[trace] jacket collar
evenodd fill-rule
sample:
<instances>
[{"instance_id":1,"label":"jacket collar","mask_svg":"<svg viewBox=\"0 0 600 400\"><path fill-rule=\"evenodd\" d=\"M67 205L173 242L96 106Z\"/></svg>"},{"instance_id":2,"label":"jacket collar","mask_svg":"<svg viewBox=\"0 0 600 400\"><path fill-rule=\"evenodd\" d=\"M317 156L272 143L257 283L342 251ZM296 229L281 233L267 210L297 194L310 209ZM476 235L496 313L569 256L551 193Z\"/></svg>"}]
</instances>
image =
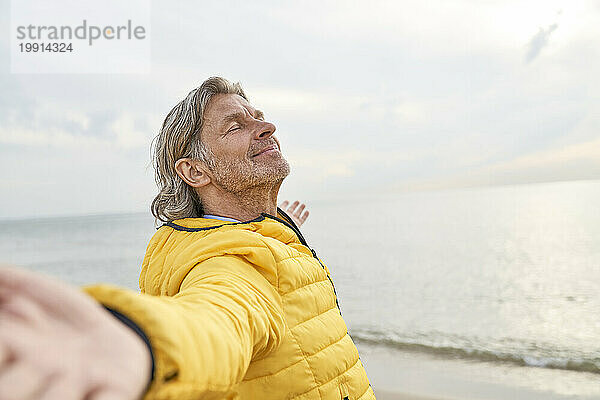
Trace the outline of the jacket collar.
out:
<instances>
[{"instance_id":1,"label":"jacket collar","mask_svg":"<svg viewBox=\"0 0 600 400\"><path fill-rule=\"evenodd\" d=\"M281 208L277 207L277 217L266 213L261 213L261 215L251 220L239 222L218 220L219 219L203 218L187 218L179 219L167 222L161 226L167 226L180 231L194 232L215 229L227 225L238 225L251 224L261 222L267 219L277 221L296 233L301 240L304 241L299 229L289 215L282 210Z\"/></svg>"}]
</instances>

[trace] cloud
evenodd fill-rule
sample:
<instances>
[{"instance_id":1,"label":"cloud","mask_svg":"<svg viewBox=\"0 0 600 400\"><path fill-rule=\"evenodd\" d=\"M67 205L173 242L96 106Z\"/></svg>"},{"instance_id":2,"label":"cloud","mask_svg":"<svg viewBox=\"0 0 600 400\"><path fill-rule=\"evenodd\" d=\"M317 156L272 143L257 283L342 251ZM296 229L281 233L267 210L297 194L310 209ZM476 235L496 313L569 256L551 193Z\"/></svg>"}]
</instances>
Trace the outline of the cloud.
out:
<instances>
[{"instance_id":1,"label":"cloud","mask_svg":"<svg viewBox=\"0 0 600 400\"><path fill-rule=\"evenodd\" d=\"M159 124L160 117L149 114L134 114L121 112L118 118L113 121L110 127L113 137L113 141L118 147L126 149L137 148L148 148L154 132Z\"/></svg>"},{"instance_id":2,"label":"cloud","mask_svg":"<svg viewBox=\"0 0 600 400\"><path fill-rule=\"evenodd\" d=\"M415 179L402 181L393 186L393 190L405 191L410 190L435 190L452 188L542 182L548 182L568 180L600 179L600 138L590 140L533 152L509 159L509 160L491 164L454 174L419 180Z\"/></svg>"},{"instance_id":3,"label":"cloud","mask_svg":"<svg viewBox=\"0 0 600 400\"><path fill-rule=\"evenodd\" d=\"M527 46L528 47L527 52L525 58L525 62L529 63L535 59L540 53L543 48L547 45L550 35L554 31L558 28L558 23L553 23L555 24L549 25L547 29L544 29L540 27L538 32L532 37Z\"/></svg>"},{"instance_id":4,"label":"cloud","mask_svg":"<svg viewBox=\"0 0 600 400\"><path fill-rule=\"evenodd\" d=\"M92 110L73 107L61 102L41 102L31 99L27 102L22 99L12 104L0 105L0 144L36 147L71 148L92 148L99 147L114 149L147 149L159 125L160 117L150 112L136 111L122 111L111 108Z\"/></svg>"},{"instance_id":5,"label":"cloud","mask_svg":"<svg viewBox=\"0 0 600 400\"><path fill-rule=\"evenodd\" d=\"M538 151L522 156L516 158L507 162L499 163L493 166L492 169L498 171L516 171L546 168L563 165L577 165L578 163L591 162L600 165L600 139L593 139L580 143L576 143L553 149ZM575 173L577 168L572 168Z\"/></svg>"}]
</instances>

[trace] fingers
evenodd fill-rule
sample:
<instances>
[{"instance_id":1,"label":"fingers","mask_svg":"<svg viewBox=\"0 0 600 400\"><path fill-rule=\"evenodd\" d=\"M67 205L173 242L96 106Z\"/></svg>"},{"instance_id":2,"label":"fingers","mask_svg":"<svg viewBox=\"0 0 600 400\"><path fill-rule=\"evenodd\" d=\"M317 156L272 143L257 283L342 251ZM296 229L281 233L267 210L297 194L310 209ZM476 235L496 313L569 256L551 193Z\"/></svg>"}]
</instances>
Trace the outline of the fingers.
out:
<instances>
[{"instance_id":1,"label":"fingers","mask_svg":"<svg viewBox=\"0 0 600 400\"><path fill-rule=\"evenodd\" d=\"M301 204L299 208L298 208L296 212L294 212L294 216L297 218L300 218L301 215L303 210L304 210L305 206L304 204Z\"/></svg>"},{"instance_id":2,"label":"fingers","mask_svg":"<svg viewBox=\"0 0 600 400\"><path fill-rule=\"evenodd\" d=\"M32 298L37 300L42 299L47 300L46 298L56 295L56 292L64 288L64 284L55 281L51 278L38 273L21 268L15 267L0 267L0 286L3 291L3 296L6 297L8 292L20 294L25 294Z\"/></svg>"},{"instance_id":3,"label":"fingers","mask_svg":"<svg viewBox=\"0 0 600 400\"><path fill-rule=\"evenodd\" d=\"M0 312L4 315L9 315L27 323L32 324L36 323L41 324L46 320L45 312L38 304L26 297L18 295L15 295L6 299L0 303Z\"/></svg>"},{"instance_id":4,"label":"fingers","mask_svg":"<svg viewBox=\"0 0 600 400\"><path fill-rule=\"evenodd\" d=\"M301 203L297 200L290 205L288 200L286 200L281 203L280 208L284 209L290 216L297 225L300 226L308 219L309 214L308 210L305 210L305 204Z\"/></svg>"},{"instance_id":5,"label":"fingers","mask_svg":"<svg viewBox=\"0 0 600 400\"><path fill-rule=\"evenodd\" d=\"M2 400L24 400L36 398L38 393L42 390L47 383L47 379L34 367L28 363L20 362L15 362L0 371L0 390Z\"/></svg>"},{"instance_id":6,"label":"fingers","mask_svg":"<svg viewBox=\"0 0 600 400\"><path fill-rule=\"evenodd\" d=\"M308 210L304 211L305 207L305 203L301 203L297 210L296 209L299 203L298 201L295 201L292 205L288 210L292 215L293 219L294 219L298 226L302 225L307 219L309 215L309 211Z\"/></svg>"},{"instance_id":7,"label":"fingers","mask_svg":"<svg viewBox=\"0 0 600 400\"><path fill-rule=\"evenodd\" d=\"M95 304L93 300L78 290L66 284L44 275L20 268L10 267L2 267L0 270L0 291L1 297L6 303L6 298L17 296L26 297L33 301L43 308L43 309L74 323L84 323L90 319L90 305Z\"/></svg>"},{"instance_id":8,"label":"fingers","mask_svg":"<svg viewBox=\"0 0 600 400\"><path fill-rule=\"evenodd\" d=\"M300 224L303 224L307 219L309 215L309 211L307 209L307 212L306 210L300 219Z\"/></svg>"},{"instance_id":9,"label":"fingers","mask_svg":"<svg viewBox=\"0 0 600 400\"><path fill-rule=\"evenodd\" d=\"M298 206L300 204L298 200L294 201L290 206L288 200L286 200L281 203L280 208L285 209L283 210L290 214L294 214L294 212ZM300 209L304 209L304 204L302 204ZM288 206L289 204L289 208ZM286 208L287 206L287 210Z\"/></svg>"},{"instance_id":10,"label":"fingers","mask_svg":"<svg viewBox=\"0 0 600 400\"><path fill-rule=\"evenodd\" d=\"M299 203L298 199L297 201L296 199L290 206L287 211L292 214L293 214L295 210Z\"/></svg>"},{"instance_id":11,"label":"fingers","mask_svg":"<svg viewBox=\"0 0 600 400\"><path fill-rule=\"evenodd\" d=\"M48 331L45 326L27 324L19 317L5 314L0 316L0 400L20 399L25 400L33 399L52 400L79 400L83 398L82 394L81 379L71 379L66 378L65 367L74 364L73 358L69 357L67 346L55 340L56 332ZM56 350L57 347L64 351Z\"/></svg>"},{"instance_id":12,"label":"fingers","mask_svg":"<svg viewBox=\"0 0 600 400\"><path fill-rule=\"evenodd\" d=\"M37 351L42 350L45 344L42 336L45 332L40 330L38 326L29 326L23 323L23 321L11 315L2 314L0 320L0 342L7 353L12 357L20 358L27 354L31 358L35 355Z\"/></svg>"},{"instance_id":13,"label":"fingers","mask_svg":"<svg viewBox=\"0 0 600 400\"><path fill-rule=\"evenodd\" d=\"M60 380L60 381L53 383L48 387L43 390L35 400L79 400L84 397L79 394L82 392L79 387L72 383L65 380ZM89 397L85 397L87 399Z\"/></svg>"},{"instance_id":14,"label":"fingers","mask_svg":"<svg viewBox=\"0 0 600 400\"><path fill-rule=\"evenodd\" d=\"M86 395L86 399L93 400L119 400L123 399L123 395L119 393L115 393L114 391L103 390L99 390L87 396Z\"/></svg>"},{"instance_id":15,"label":"fingers","mask_svg":"<svg viewBox=\"0 0 600 400\"><path fill-rule=\"evenodd\" d=\"M1 371L9 365L14 359L8 347L6 346L0 340L0 374L2 373Z\"/></svg>"}]
</instances>

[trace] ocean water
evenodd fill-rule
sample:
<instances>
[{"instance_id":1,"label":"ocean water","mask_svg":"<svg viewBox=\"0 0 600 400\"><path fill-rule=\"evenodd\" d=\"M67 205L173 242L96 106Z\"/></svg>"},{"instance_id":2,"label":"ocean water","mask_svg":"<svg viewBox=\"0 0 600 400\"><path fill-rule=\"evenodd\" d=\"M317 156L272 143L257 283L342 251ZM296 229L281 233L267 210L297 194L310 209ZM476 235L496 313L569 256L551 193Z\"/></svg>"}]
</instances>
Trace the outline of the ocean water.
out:
<instances>
[{"instance_id":1,"label":"ocean water","mask_svg":"<svg viewBox=\"0 0 600 400\"><path fill-rule=\"evenodd\" d=\"M354 201L348 199L319 206L317 217L306 228L309 242L326 261L334 278L343 314L353 337L360 344L375 345L393 351L419 353L439 358L464 360L482 367L506 367L500 375L497 368L489 368L499 381L504 377L515 384L570 398L600 399L600 181L580 181L413 193Z\"/></svg>"},{"instance_id":2,"label":"ocean water","mask_svg":"<svg viewBox=\"0 0 600 400\"><path fill-rule=\"evenodd\" d=\"M426 192L364 196L318 203L305 199L312 214L302 230L309 244L331 270L343 315L358 346L374 346L394 352L416 353L448 360L462 360L486 368L513 368L514 375L524 376L522 385L536 381L537 387L571 398L600 398L600 181L580 181ZM135 289L145 246L155 230L153 218L146 213L79 217L0 221L0 261L13 263L50 274L77 285L99 282L107 282Z\"/></svg>"}]
</instances>

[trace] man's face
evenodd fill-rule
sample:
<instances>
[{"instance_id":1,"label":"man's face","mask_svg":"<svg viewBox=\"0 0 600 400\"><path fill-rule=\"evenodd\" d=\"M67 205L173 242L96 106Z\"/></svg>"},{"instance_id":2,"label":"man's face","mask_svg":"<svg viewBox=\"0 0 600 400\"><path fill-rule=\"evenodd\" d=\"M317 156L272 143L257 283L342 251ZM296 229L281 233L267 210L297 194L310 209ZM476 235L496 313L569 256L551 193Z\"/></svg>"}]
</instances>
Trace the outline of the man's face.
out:
<instances>
[{"instance_id":1,"label":"man's face","mask_svg":"<svg viewBox=\"0 0 600 400\"><path fill-rule=\"evenodd\" d=\"M243 97L233 94L217 94L212 97L205 111L202 133L202 140L213 153L215 169L211 169L215 184L230 192L238 193L252 187L282 180L290 173L289 163L281 155L279 142L273 134L276 128L272 123L265 122L261 111L254 109Z\"/></svg>"}]
</instances>

